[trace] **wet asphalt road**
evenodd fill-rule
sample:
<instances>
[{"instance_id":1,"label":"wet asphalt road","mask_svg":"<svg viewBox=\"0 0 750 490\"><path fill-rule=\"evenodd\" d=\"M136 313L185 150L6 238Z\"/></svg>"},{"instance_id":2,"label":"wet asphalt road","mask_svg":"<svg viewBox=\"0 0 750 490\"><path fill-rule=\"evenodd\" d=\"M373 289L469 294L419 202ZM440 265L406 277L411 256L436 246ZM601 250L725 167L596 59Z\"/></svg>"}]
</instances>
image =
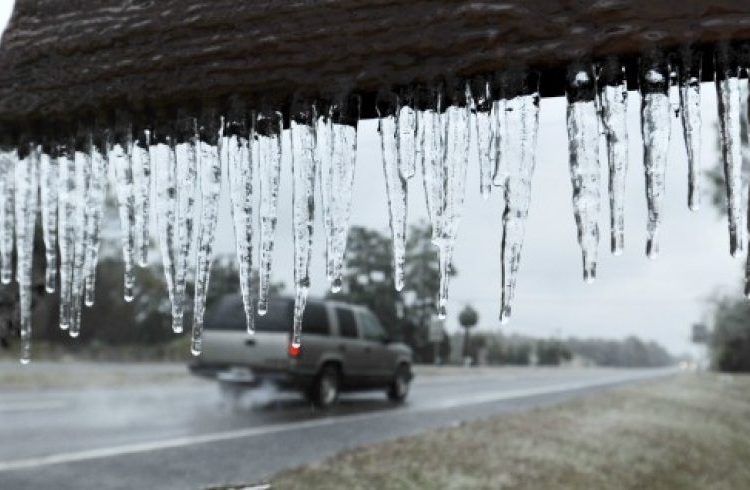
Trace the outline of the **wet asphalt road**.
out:
<instances>
[{"instance_id":1,"label":"wet asphalt road","mask_svg":"<svg viewBox=\"0 0 750 490\"><path fill-rule=\"evenodd\" d=\"M0 388L0 489L199 489L218 484L265 482L282 469L320 460L342 450L487 416L549 405L621 384L674 374L675 370L563 369L502 369L488 373L420 377L415 380L408 403L398 407L387 402L383 393L377 392L344 396L338 407L328 412L315 411L299 397L265 388L248 393L236 404L227 403L213 383L187 379L171 380L161 385L132 386L113 389L78 389L11 392Z\"/></svg>"}]
</instances>

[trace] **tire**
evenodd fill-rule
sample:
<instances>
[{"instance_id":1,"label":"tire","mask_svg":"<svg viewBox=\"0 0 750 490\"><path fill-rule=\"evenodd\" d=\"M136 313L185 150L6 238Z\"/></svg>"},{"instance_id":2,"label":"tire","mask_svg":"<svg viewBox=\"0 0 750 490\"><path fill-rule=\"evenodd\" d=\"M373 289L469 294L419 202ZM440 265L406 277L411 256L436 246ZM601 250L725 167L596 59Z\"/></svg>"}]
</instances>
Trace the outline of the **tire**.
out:
<instances>
[{"instance_id":1,"label":"tire","mask_svg":"<svg viewBox=\"0 0 750 490\"><path fill-rule=\"evenodd\" d=\"M309 397L312 403L318 408L325 409L332 407L338 400L340 389L340 374L338 368L332 364L326 364L321 370L315 379L312 387L309 393Z\"/></svg>"},{"instance_id":2,"label":"tire","mask_svg":"<svg viewBox=\"0 0 750 490\"><path fill-rule=\"evenodd\" d=\"M387 391L388 400L398 403L403 403L406 399L408 395L411 378L411 373L408 365L404 364L400 364L397 369L392 382Z\"/></svg>"}]
</instances>

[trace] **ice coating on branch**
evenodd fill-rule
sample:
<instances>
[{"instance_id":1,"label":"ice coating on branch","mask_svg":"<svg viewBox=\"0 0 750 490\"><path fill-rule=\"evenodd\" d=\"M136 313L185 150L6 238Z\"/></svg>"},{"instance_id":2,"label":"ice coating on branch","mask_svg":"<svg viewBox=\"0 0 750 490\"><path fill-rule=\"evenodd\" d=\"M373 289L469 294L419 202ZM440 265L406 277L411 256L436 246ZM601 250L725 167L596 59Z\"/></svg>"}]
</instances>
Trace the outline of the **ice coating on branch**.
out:
<instances>
[{"instance_id":1,"label":"ice coating on branch","mask_svg":"<svg viewBox=\"0 0 750 490\"><path fill-rule=\"evenodd\" d=\"M380 108L381 112L378 124L378 131L380 136L382 161L385 180L388 206L388 212L393 252L394 286L397 291L401 291L404 285L405 250L407 217L407 182L399 168L398 139L396 118L388 107Z\"/></svg>"},{"instance_id":2,"label":"ice coating on branch","mask_svg":"<svg viewBox=\"0 0 750 490\"><path fill-rule=\"evenodd\" d=\"M15 202L16 240L17 259L16 264L16 276L18 284L19 297L21 350L20 357L21 364L29 363L31 354L32 316L32 275L33 247L38 198L39 152L36 146L29 144L27 148L23 148L26 154L23 158L19 159L16 166L15 177L16 198Z\"/></svg>"},{"instance_id":3,"label":"ice coating on branch","mask_svg":"<svg viewBox=\"0 0 750 490\"><path fill-rule=\"evenodd\" d=\"M318 116L317 161L321 187L320 191L324 222L326 230L326 272L332 291L337 292L341 290L345 250L348 235L356 159L357 139L357 125L359 117L359 98L353 98L333 105L328 116Z\"/></svg>"},{"instance_id":4,"label":"ice coating on branch","mask_svg":"<svg viewBox=\"0 0 750 490\"><path fill-rule=\"evenodd\" d=\"M611 252L615 255L620 255L624 247L624 207L628 158L627 99L627 87L624 66L615 60L611 60L603 67L600 80L602 84L599 88L599 101L601 114L602 128L605 135L609 177L608 181L610 217Z\"/></svg>"},{"instance_id":5,"label":"ice coating on branch","mask_svg":"<svg viewBox=\"0 0 750 490\"><path fill-rule=\"evenodd\" d=\"M259 315L265 315L267 311L271 276L272 260L277 219L277 207L279 191L281 166L281 114L273 111L261 111L257 116L253 138L252 150L253 160L258 162L259 176L259 190L260 240L259 293L257 311Z\"/></svg>"},{"instance_id":6,"label":"ice coating on branch","mask_svg":"<svg viewBox=\"0 0 750 490\"><path fill-rule=\"evenodd\" d=\"M568 84L566 89L568 102L567 111L567 124L570 173L573 193L572 198L578 241L582 251L583 267L583 277L586 282L595 280L599 239L599 228L598 221L601 204L600 187L600 174L598 148L599 142L599 122L595 99L596 87L592 66L572 67L568 76Z\"/></svg>"},{"instance_id":7,"label":"ice coating on branch","mask_svg":"<svg viewBox=\"0 0 750 490\"><path fill-rule=\"evenodd\" d=\"M221 161L219 157L219 150L217 146L218 134L215 118L209 116L201 128L201 140L197 142L199 154L198 159L198 167L199 185L201 198L200 217L197 230L197 243L195 273L195 284L191 349L192 355L200 355L202 348L202 339L203 325L213 252L221 183Z\"/></svg>"},{"instance_id":8,"label":"ice coating on branch","mask_svg":"<svg viewBox=\"0 0 750 490\"><path fill-rule=\"evenodd\" d=\"M535 89L528 87L524 80L504 80L504 90L509 98L504 102L504 110L498 114L500 123L503 128L503 135L515 135L511 138L503 138L501 154L503 161L503 173L497 172L495 178L495 185L502 185L504 189L503 229L501 250L502 270L502 291L500 321L506 323L511 315L516 282L531 196L531 184L536 161L535 157L538 131L539 96ZM503 178L498 182L498 174Z\"/></svg>"},{"instance_id":9,"label":"ice coating on branch","mask_svg":"<svg viewBox=\"0 0 750 490\"><path fill-rule=\"evenodd\" d=\"M656 258L659 253L659 229L662 219L663 200L665 191L665 178L668 155L671 119L670 114L670 103L668 94L669 80L669 74L664 61L659 57L643 60L640 88L642 97L641 110L641 125L644 154L644 165L648 214L646 252L649 258Z\"/></svg>"},{"instance_id":10,"label":"ice coating on branch","mask_svg":"<svg viewBox=\"0 0 750 490\"><path fill-rule=\"evenodd\" d=\"M292 169L293 173L293 225L294 247L294 275L295 289L294 322L291 343L291 347L299 347L301 343L301 334L302 318L306 304L310 283L309 269L312 247L314 212L314 191L316 174L314 112L311 105L301 104L292 114L291 129Z\"/></svg>"},{"instance_id":11,"label":"ice coating on branch","mask_svg":"<svg viewBox=\"0 0 750 490\"><path fill-rule=\"evenodd\" d=\"M13 261L15 218L15 180L14 176L17 157L16 149L0 151L0 273L0 282L7 285L11 282L13 275Z\"/></svg>"},{"instance_id":12,"label":"ice coating on branch","mask_svg":"<svg viewBox=\"0 0 750 490\"><path fill-rule=\"evenodd\" d=\"M743 215L742 191L741 110L742 101L740 91L739 68L726 58L724 53L717 57L716 85L718 108L720 136L727 200L729 234L731 255L735 256L744 249L745 233Z\"/></svg>"},{"instance_id":13,"label":"ice coating on branch","mask_svg":"<svg viewBox=\"0 0 750 490\"><path fill-rule=\"evenodd\" d=\"M397 122L397 130L398 160L399 170L402 177L408 180L416 174L417 114L413 107L409 106L408 104L402 103L398 111ZM409 102L407 100L402 102Z\"/></svg>"},{"instance_id":14,"label":"ice coating on branch","mask_svg":"<svg viewBox=\"0 0 750 490\"><path fill-rule=\"evenodd\" d=\"M157 225L157 233L170 303L172 315L172 328L175 333L182 333L183 323L183 313L182 304L177 302L176 278L177 274L179 242L177 222L178 212L177 177L175 152L170 138L159 136L157 141L150 146L150 158L154 165L156 179L158 183L156 190L155 208Z\"/></svg>"},{"instance_id":15,"label":"ice coating on branch","mask_svg":"<svg viewBox=\"0 0 750 490\"><path fill-rule=\"evenodd\" d=\"M57 159L45 150L40 155L40 198L43 240L45 247L45 291L51 293L55 291L57 280L57 220L58 198L58 174Z\"/></svg>"},{"instance_id":16,"label":"ice coating on branch","mask_svg":"<svg viewBox=\"0 0 750 490\"><path fill-rule=\"evenodd\" d=\"M124 265L123 295L126 302L133 301L135 276L136 240L136 218L133 162L131 156L131 152L133 144L132 131L130 124L123 124L115 132L115 139L112 147L109 151L109 159L113 166L116 183L116 193L122 240L122 246Z\"/></svg>"},{"instance_id":17,"label":"ice coating on branch","mask_svg":"<svg viewBox=\"0 0 750 490\"><path fill-rule=\"evenodd\" d=\"M239 273L240 287L246 320L247 333L254 333L254 307L252 293L253 233L254 228L253 203L253 163L251 159L250 142L251 137L244 114L233 114L227 122L221 152L222 158L226 160L226 165L221 165L227 169L229 184L232 216Z\"/></svg>"},{"instance_id":18,"label":"ice coating on branch","mask_svg":"<svg viewBox=\"0 0 750 490\"><path fill-rule=\"evenodd\" d=\"M150 210L151 202L151 164L149 148L150 142L150 130L146 130L138 134L133 142L131 153L134 191L135 220L134 224L136 261L140 267L145 267L148 263L149 235Z\"/></svg>"},{"instance_id":19,"label":"ice coating on branch","mask_svg":"<svg viewBox=\"0 0 750 490\"><path fill-rule=\"evenodd\" d=\"M448 104L444 113L432 118L433 128L442 134L444 150L435 153L432 158L425 158L424 165L425 186L432 225L432 242L437 247L439 255L440 281L437 306L438 317L445 318L448 299L448 285L452 264L452 257L464 200L466 171L468 162L469 128L469 116L468 95L463 87L454 87L448 94ZM430 143L430 138L425 138L425 142ZM429 153L425 147L425 156Z\"/></svg>"},{"instance_id":20,"label":"ice coating on branch","mask_svg":"<svg viewBox=\"0 0 750 490\"><path fill-rule=\"evenodd\" d=\"M679 89L680 97L680 111L688 162L688 205L690 210L695 211L699 209L701 187L700 183L701 169L701 140L702 122L700 109L701 99L700 91L701 81L701 56L690 56L686 55L683 59L683 65L681 73Z\"/></svg>"},{"instance_id":21,"label":"ice coating on branch","mask_svg":"<svg viewBox=\"0 0 750 490\"><path fill-rule=\"evenodd\" d=\"M497 116L493 108L491 89L489 81L482 79L477 82L472 92L474 117L476 128L476 138L480 171L480 193L484 199L488 199L492 186L493 174L495 170L497 157L496 142L496 130Z\"/></svg>"}]
</instances>

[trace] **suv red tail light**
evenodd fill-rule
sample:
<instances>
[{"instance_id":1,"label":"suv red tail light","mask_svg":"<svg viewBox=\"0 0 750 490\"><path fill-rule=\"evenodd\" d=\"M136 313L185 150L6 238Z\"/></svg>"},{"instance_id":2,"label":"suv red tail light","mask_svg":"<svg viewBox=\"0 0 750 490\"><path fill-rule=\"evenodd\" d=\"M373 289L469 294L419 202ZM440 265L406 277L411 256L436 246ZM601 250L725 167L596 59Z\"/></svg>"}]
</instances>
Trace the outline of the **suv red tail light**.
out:
<instances>
[{"instance_id":1,"label":"suv red tail light","mask_svg":"<svg viewBox=\"0 0 750 490\"><path fill-rule=\"evenodd\" d=\"M290 342L288 348L288 353L289 357L294 358L298 358L301 354L301 346L298 345L296 346Z\"/></svg>"}]
</instances>

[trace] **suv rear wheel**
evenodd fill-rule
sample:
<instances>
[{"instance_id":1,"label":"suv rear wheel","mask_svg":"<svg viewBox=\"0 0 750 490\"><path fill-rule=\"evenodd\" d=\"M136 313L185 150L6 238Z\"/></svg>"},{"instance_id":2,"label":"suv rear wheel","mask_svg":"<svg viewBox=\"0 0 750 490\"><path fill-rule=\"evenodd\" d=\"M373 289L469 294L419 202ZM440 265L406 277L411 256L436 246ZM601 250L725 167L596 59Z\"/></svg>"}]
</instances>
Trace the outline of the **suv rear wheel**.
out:
<instances>
[{"instance_id":1,"label":"suv rear wheel","mask_svg":"<svg viewBox=\"0 0 750 490\"><path fill-rule=\"evenodd\" d=\"M405 401L409 391L409 387L411 379L410 368L405 364L400 364L397 369L392 382L387 391L387 395L390 400L399 403Z\"/></svg>"},{"instance_id":2,"label":"suv rear wheel","mask_svg":"<svg viewBox=\"0 0 750 490\"><path fill-rule=\"evenodd\" d=\"M338 399L340 384L340 378L339 371L335 365L329 364L323 367L314 382L309 394L310 399L314 405L320 408L328 408L334 405Z\"/></svg>"}]
</instances>

